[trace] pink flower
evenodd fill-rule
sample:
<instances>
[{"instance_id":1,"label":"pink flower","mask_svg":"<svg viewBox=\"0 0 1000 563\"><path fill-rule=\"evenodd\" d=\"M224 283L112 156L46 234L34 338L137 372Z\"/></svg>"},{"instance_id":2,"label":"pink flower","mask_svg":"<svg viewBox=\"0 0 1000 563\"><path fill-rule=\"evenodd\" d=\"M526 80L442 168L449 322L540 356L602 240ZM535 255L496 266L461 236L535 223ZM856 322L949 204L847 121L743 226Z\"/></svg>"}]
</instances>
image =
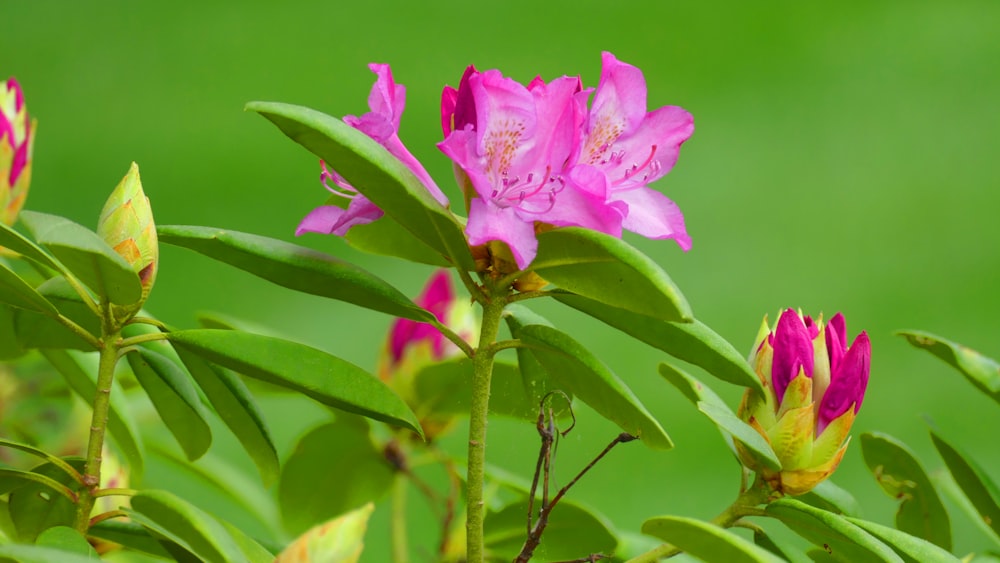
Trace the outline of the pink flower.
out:
<instances>
[{"instance_id":1,"label":"pink flower","mask_svg":"<svg viewBox=\"0 0 1000 563\"><path fill-rule=\"evenodd\" d=\"M370 92L368 103L371 111L359 117L346 115L344 122L361 131L384 146L387 150L407 166L421 181L434 198L445 207L448 200L418 160L411 154L398 137L401 116L405 105L405 86L395 84L389 65L372 63L368 67L376 74L377 79ZM304 218L296 230L296 236L308 232L343 235L353 226L372 222L382 216L383 212L334 170L329 170L321 160L322 171L320 177L321 183L331 193L349 200L348 207L328 205L317 207Z\"/></svg>"},{"instance_id":2,"label":"pink flower","mask_svg":"<svg viewBox=\"0 0 1000 563\"><path fill-rule=\"evenodd\" d=\"M13 224L26 198L31 179L31 163L35 131L37 123L29 119L20 85L14 78L9 78L6 82L0 83L0 221L9 225Z\"/></svg>"},{"instance_id":3,"label":"pink flower","mask_svg":"<svg viewBox=\"0 0 1000 563\"><path fill-rule=\"evenodd\" d=\"M621 212L607 202L607 184L603 175L592 169L568 166L570 159L580 142L588 92L582 91L579 78L562 77L547 83L537 78L526 87L494 70L480 73L470 66L457 90L445 89L442 106L442 126L449 135L438 146L467 175L474 192L466 194L469 199L469 216L466 232L470 246L479 246L491 241L501 241L507 244L519 269L525 269L537 254L536 224L585 227L621 236Z\"/></svg>"},{"instance_id":4,"label":"pink flower","mask_svg":"<svg viewBox=\"0 0 1000 563\"><path fill-rule=\"evenodd\" d=\"M676 203L646 185L666 175L676 162L681 144L690 137L694 129L692 116L680 107L666 106L646 113L646 84L642 73L637 67L618 61L612 53L604 52L602 56L602 74L587 120L578 162L598 168L606 175L608 183L608 202L624 204L615 208L624 211L623 228L653 239L674 239L685 251L691 248L691 240L686 231L682 215Z\"/></svg>"}]
</instances>

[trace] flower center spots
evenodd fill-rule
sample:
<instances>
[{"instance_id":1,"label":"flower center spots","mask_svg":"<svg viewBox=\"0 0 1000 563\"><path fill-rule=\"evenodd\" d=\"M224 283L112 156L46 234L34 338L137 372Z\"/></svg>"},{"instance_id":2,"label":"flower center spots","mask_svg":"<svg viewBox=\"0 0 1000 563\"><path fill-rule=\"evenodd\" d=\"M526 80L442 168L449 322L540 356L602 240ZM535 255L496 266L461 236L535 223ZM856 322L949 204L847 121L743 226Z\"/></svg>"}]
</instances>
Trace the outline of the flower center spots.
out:
<instances>
[{"instance_id":1,"label":"flower center spots","mask_svg":"<svg viewBox=\"0 0 1000 563\"><path fill-rule=\"evenodd\" d=\"M523 122L507 119L497 124L497 127L490 127L483 140L486 160L486 172L491 175L504 176L510 168L517 152L518 147L526 129Z\"/></svg>"},{"instance_id":2,"label":"flower center spots","mask_svg":"<svg viewBox=\"0 0 1000 563\"><path fill-rule=\"evenodd\" d=\"M589 135L584 150L584 161L588 164L593 165L620 164L623 153L617 153L612 150L613 144L624 131L625 123L621 120L612 120L610 116L605 115L598 118Z\"/></svg>"},{"instance_id":3,"label":"flower center spots","mask_svg":"<svg viewBox=\"0 0 1000 563\"><path fill-rule=\"evenodd\" d=\"M632 163L631 166L627 167L620 179L613 181L613 186L617 187L630 182L637 181L644 185L651 177L660 173L662 166L660 162L654 158L657 150L657 145L650 146L650 152L646 160L640 163ZM619 165L624 161L624 152L622 152L614 164ZM641 178L636 179L641 173Z\"/></svg>"}]
</instances>

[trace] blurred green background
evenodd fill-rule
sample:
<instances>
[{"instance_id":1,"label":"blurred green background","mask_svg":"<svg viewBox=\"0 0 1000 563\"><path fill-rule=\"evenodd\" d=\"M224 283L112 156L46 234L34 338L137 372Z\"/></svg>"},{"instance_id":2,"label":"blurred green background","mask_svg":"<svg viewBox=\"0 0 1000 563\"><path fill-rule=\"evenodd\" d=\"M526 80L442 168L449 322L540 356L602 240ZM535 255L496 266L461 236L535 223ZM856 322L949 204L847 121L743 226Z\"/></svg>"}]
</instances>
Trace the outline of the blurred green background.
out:
<instances>
[{"instance_id":1,"label":"blurred green background","mask_svg":"<svg viewBox=\"0 0 1000 563\"><path fill-rule=\"evenodd\" d=\"M0 1L0 76L17 76L39 125L29 207L94 226L105 197L135 160L159 224L197 224L230 228L291 240L299 219L327 196L319 184L317 160L242 106L252 99L304 104L334 115L361 114L373 79L365 64L388 61L409 95L400 136L457 203L449 162L439 151L439 95L444 84L456 85L466 64L498 69L522 81L580 73L586 85L597 85L602 49L640 67L647 77L650 107L679 104L694 113L696 129L673 172L656 185L682 206L695 247L686 255L671 243L626 238L660 263L683 289L697 316L742 349L749 348L762 316L792 305L812 314L844 312L851 335L867 329L874 348L870 388L853 434L881 430L910 443L931 471L942 467L930 444L924 414L988 468L999 464L997 406L943 364L891 334L901 328L927 329L997 357L1000 353L1000 184L1000 3L990 0L807 3L795 2L471 2L77 2ZM619 529L636 531L645 518L670 512L710 518L735 497L739 474L712 426L655 373L664 355L555 305L537 308L589 345L629 383L677 442L672 452L652 451L637 443L615 450L571 495L604 513ZM335 302L300 296L179 249L163 247L161 271L148 307L168 323L190 327L198 310L235 314L373 369L390 318ZM360 254L336 238L309 235L295 241L353 260L415 296L429 272L426 268ZM499 420L490 426L489 461L527 476L537 450L532 426ZM581 407L579 424L558 449L563 475L587 462L617 431ZM863 499L869 518L889 523L894 506L867 472L855 442L834 479ZM286 452L309 420L267 404L281 449ZM984 547L988 541L963 515L953 510L957 553ZM375 518L366 561L384 560L385 519ZM714 386L736 406L740 391L720 383ZM248 466L245 454L221 441L220 450ZM151 483L169 483L169 471L152 469ZM456 434L444 446L461 453L464 441Z\"/></svg>"}]
</instances>

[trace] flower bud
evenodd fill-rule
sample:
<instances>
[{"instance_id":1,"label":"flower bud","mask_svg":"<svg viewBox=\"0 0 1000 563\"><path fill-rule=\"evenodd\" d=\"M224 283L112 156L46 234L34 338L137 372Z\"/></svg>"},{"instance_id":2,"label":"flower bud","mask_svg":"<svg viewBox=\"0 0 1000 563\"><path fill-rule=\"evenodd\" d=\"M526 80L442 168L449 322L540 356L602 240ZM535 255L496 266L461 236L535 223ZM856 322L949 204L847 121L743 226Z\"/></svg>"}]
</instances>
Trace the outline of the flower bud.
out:
<instances>
[{"instance_id":1,"label":"flower bud","mask_svg":"<svg viewBox=\"0 0 1000 563\"><path fill-rule=\"evenodd\" d=\"M158 263L158 245L157 234L149 201L142 189L138 166L133 162L128 172L112 193L102 210L97 230L99 236L131 265L133 269L139 276L142 286L142 296L139 305L145 301L155 280Z\"/></svg>"},{"instance_id":2,"label":"flower bud","mask_svg":"<svg viewBox=\"0 0 1000 563\"><path fill-rule=\"evenodd\" d=\"M29 119L21 89L17 81L12 77L0 85L0 221L7 225L12 225L24 203L30 183L33 146L37 122Z\"/></svg>"},{"instance_id":3,"label":"flower bud","mask_svg":"<svg viewBox=\"0 0 1000 563\"><path fill-rule=\"evenodd\" d=\"M432 325L407 319L398 319L391 328L388 341L380 358L378 370L379 377L401 396L418 415L428 440L442 433L452 423L452 417L438 418L432 413L424 412L416 402L413 386L416 374L426 366L463 355L458 347ZM420 306L432 313L440 322L461 336L463 340L471 343L478 339L478 324L470 301L461 299L456 296L447 270L439 270L432 276L421 294L415 301Z\"/></svg>"},{"instance_id":4,"label":"flower bud","mask_svg":"<svg viewBox=\"0 0 1000 563\"><path fill-rule=\"evenodd\" d=\"M375 507L371 502L360 508L340 516L328 522L314 527L299 537L276 557L275 563L313 563L324 562L357 563L364 548L363 540L369 517Z\"/></svg>"},{"instance_id":5,"label":"flower bud","mask_svg":"<svg viewBox=\"0 0 1000 563\"><path fill-rule=\"evenodd\" d=\"M869 376L871 349L867 334L861 331L851 346L847 346L846 322L838 312L825 327L821 318L817 321L787 308L781 315L775 329L771 332L765 317L750 360L765 389L764 396L748 389L737 414L768 441L781 463L781 470L776 472L761 465L741 443L736 443L738 453L745 466L760 473L775 492L791 495L803 494L828 477L837 467L846 451L849 431L863 400Z\"/></svg>"}]
</instances>

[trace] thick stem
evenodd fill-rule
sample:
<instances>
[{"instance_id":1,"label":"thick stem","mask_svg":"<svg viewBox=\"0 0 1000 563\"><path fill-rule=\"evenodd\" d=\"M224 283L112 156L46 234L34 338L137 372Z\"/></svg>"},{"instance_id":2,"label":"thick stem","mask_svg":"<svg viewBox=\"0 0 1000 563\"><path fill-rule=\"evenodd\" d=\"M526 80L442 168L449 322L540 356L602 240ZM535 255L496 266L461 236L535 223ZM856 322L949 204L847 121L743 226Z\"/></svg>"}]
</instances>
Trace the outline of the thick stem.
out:
<instances>
[{"instance_id":1,"label":"thick stem","mask_svg":"<svg viewBox=\"0 0 1000 563\"><path fill-rule=\"evenodd\" d=\"M393 563L409 563L409 553L407 531L407 499L408 489L407 476L402 472L397 472L393 486L392 501L392 508L390 526L392 559Z\"/></svg>"},{"instance_id":2,"label":"thick stem","mask_svg":"<svg viewBox=\"0 0 1000 563\"><path fill-rule=\"evenodd\" d=\"M483 303L483 314L479 343L473 359L474 370L470 414L467 485L467 563L482 563L484 559L483 539L484 505L483 495L487 418L490 394L491 379L495 352L491 345L496 342L503 311L506 304L506 287L492 287Z\"/></svg>"},{"instance_id":3,"label":"thick stem","mask_svg":"<svg viewBox=\"0 0 1000 563\"><path fill-rule=\"evenodd\" d=\"M75 527L82 535L87 532L90 522L90 514L93 508L96 493L100 485L102 455L110 405L110 396L114 375L114 370L118 359L120 332L116 331L102 340L100 351L96 395L93 402L93 412L83 478L83 488L80 493L77 509Z\"/></svg>"}]
</instances>

